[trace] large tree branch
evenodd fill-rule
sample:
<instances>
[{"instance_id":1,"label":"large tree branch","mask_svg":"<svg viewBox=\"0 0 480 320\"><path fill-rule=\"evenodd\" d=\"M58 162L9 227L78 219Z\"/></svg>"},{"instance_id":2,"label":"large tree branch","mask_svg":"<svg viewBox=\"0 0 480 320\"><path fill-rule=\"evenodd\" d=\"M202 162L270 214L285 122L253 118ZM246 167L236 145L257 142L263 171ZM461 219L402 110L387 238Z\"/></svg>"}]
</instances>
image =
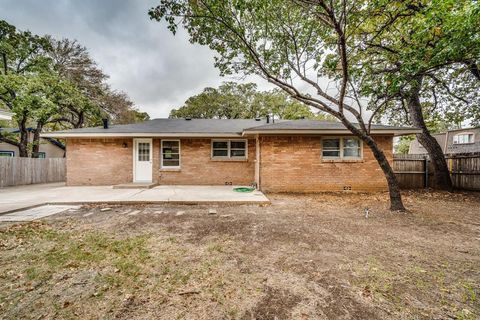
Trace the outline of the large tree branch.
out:
<instances>
[{"instance_id":1,"label":"large tree branch","mask_svg":"<svg viewBox=\"0 0 480 320\"><path fill-rule=\"evenodd\" d=\"M2 141L4 142L15 146L18 147L20 146L20 143L16 140L10 139L12 138L7 137L3 134L0 131L0 141Z\"/></svg>"},{"instance_id":2,"label":"large tree branch","mask_svg":"<svg viewBox=\"0 0 480 320\"><path fill-rule=\"evenodd\" d=\"M445 82L440 79L438 79L435 75L431 73L427 73L426 76L430 77L434 82L438 84L443 88L444 88L447 93L458 100L463 102L468 105L469 105L469 101L453 93L449 87Z\"/></svg>"}]
</instances>

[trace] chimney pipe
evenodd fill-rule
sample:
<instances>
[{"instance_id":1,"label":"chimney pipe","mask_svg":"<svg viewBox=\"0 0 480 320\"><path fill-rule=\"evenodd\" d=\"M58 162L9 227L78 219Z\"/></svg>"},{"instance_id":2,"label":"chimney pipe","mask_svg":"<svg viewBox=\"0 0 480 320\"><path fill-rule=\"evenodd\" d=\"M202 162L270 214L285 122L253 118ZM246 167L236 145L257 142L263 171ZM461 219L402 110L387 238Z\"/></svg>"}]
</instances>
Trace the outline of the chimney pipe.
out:
<instances>
[{"instance_id":1,"label":"chimney pipe","mask_svg":"<svg viewBox=\"0 0 480 320\"><path fill-rule=\"evenodd\" d=\"M106 129L108 129L108 120L109 119L106 118L102 119L103 124L103 128Z\"/></svg>"},{"instance_id":2,"label":"chimney pipe","mask_svg":"<svg viewBox=\"0 0 480 320\"><path fill-rule=\"evenodd\" d=\"M266 123L270 123L270 115L267 115L266 118Z\"/></svg>"}]
</instances>

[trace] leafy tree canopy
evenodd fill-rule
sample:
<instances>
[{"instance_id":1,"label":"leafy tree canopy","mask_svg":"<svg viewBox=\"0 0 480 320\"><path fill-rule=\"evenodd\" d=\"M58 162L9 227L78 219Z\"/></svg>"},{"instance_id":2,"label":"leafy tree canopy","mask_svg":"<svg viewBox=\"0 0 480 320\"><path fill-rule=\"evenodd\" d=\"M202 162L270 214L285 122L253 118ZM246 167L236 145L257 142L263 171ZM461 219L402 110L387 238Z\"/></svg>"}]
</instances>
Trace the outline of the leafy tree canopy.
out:
<instances>
[{"instance_id":1,"label":"leafy tree canopy","mask_svg":"<svg viewBox=\"0 0 480 320\"><path fill-rule=\"evenodd\" d=\"M125 93L112 90L106 81L108 77L91 58L86 48L74 41L66 39L57 40L49 36L37 36L28 31L21 31L0 19L0 108L4 108L14 113L13 119L20 132L19 137L8 137L4 134L0 134L0 140L17 146L22 157L38 152L39 134L43 129L76 128L101 124L101 118L109 117L115 123L129 123L148 119L148 114L139 111ZM29 141L27 127L34 127L34 141ZM33 144L33 150L28 149Z\"/></svg>"},{"instance_id":2,"label":"leafy tree canopy","mask_svg":"<svg viewBox=\"0 0 480 320\"><path fill-rule=\"evenodd\" d=\"M173 109L170 114L170 118L183 118L187 117L198 118L241 119L250 119L258 117L265 117L268 115L272 115L276 118L286 119L317 118L317 119L334 120L334 118L323 113L313 113L310 108L306 105L293 99L283 92L277 89L262 92L257 90L257 85L253 83L240 84L233 82L225 82L218 88L205 88L203 92L188 99L183 106L178 109Z\"/></svg>"},{"instance_id":3,"label":"leafy tree canopy","mask_svg":"<svg viewBox=\"0 0 480 320\"><path fill-rule=\"evenodd\" d=\"M464 0L416 0L398 1L374 0L367 2L363 8L355 13L356 21L352 28L350 37L351 57L350 61L352 80L357 81L361 95L370 98L370 107L375 110L380 106L378 117L386 119L395 124L413 124L409 115L408 100L412 95L418 93L427 125L441 121L450 126L458 126L465 121L480 124L480 36L480 6L478 1Z\"/></svg>"}]
</instances>

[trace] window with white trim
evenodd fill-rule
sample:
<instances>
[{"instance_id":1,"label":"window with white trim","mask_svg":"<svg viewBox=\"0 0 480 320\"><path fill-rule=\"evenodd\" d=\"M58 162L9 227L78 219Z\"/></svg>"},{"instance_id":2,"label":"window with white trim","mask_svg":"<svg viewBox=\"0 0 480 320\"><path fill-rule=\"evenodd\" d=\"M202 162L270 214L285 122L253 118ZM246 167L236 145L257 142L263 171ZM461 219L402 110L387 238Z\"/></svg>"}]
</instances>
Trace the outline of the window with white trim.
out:
<instances>
[{"instance_id":1,"label":"window with white trim","mask_svg":"<svg viewBox=\"0 0 480 320\"><path fill-rule=\"evenodd\" d=\"M350 137L346 137L344 138L326 138L322 139L322 158L327 159L362 159L362 142L358 138Z\"/></svg>"},{"instance_id":2,"label":"window with white trim","mask_svg":"<svg viewBox=\"0 0 480 320\"><path fill-rule=\"evenodd\" d=\"M453 144L465 144L474 143L474 134L472 133L460 133L462 134L457 134L453 136Z\"/></svg>"},{"instance_id":3,"label":"window with white trim","mask_svg":"<svg viewBox=\"0 0 480 320\"><path fill-rule=\"evenodd\" d=\"M212 140L212 151L211 156L215 159L246 159L247 155L247 140Z\"/></svg>"},{"instance_id":4,"label":"window with white trim","mask_svg":"<svg viewBox=\"0 0 480 320\"><path fill-rule=\"evenodd\" d=\"M0 157L14 157L14 151L0 151Z\"/></svg>"},{"instance_id":5,"label":"window with white trim","mask_svg":"<svg viewBox=\"0 0 480 320\"><path fill-rule=\"evenodd\" d=\"M180 140L161 140L161 167L164 168L172 168L170 169L180 168Z\"/></svg>"}]
</instances>

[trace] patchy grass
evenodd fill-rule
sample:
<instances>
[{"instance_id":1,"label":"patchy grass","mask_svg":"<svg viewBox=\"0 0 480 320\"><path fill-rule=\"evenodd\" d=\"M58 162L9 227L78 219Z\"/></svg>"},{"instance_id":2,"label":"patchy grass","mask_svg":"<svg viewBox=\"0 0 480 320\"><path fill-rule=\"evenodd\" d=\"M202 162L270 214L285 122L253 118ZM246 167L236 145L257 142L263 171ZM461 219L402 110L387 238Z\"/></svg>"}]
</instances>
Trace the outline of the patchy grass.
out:
<instances>
[{"instance_id":1,"label":"patchy grass","mask_svg":"<svg viewBox=\"0 0 480 320\"><path fill-rule=\"evenodd\" d=\"M474 194L406 193L405 201L411 212L405 215L392 214L387 209L386 195L328 194L308 196L272 195L272 206L217 206L218 215L209 215L207 206L158 206L116 207L103 213L98 206L85 207L74 213L64 213L39 222L0 225L0 313L4 319L80 318L163 319L301 319L321 318L364 319L477 319L480 315L480 198ZM363 215L363 208L369 206L371 215L367 220ZM133 217L125 213L134 209L142 211Z\"/></svg>"}]
</instances>

